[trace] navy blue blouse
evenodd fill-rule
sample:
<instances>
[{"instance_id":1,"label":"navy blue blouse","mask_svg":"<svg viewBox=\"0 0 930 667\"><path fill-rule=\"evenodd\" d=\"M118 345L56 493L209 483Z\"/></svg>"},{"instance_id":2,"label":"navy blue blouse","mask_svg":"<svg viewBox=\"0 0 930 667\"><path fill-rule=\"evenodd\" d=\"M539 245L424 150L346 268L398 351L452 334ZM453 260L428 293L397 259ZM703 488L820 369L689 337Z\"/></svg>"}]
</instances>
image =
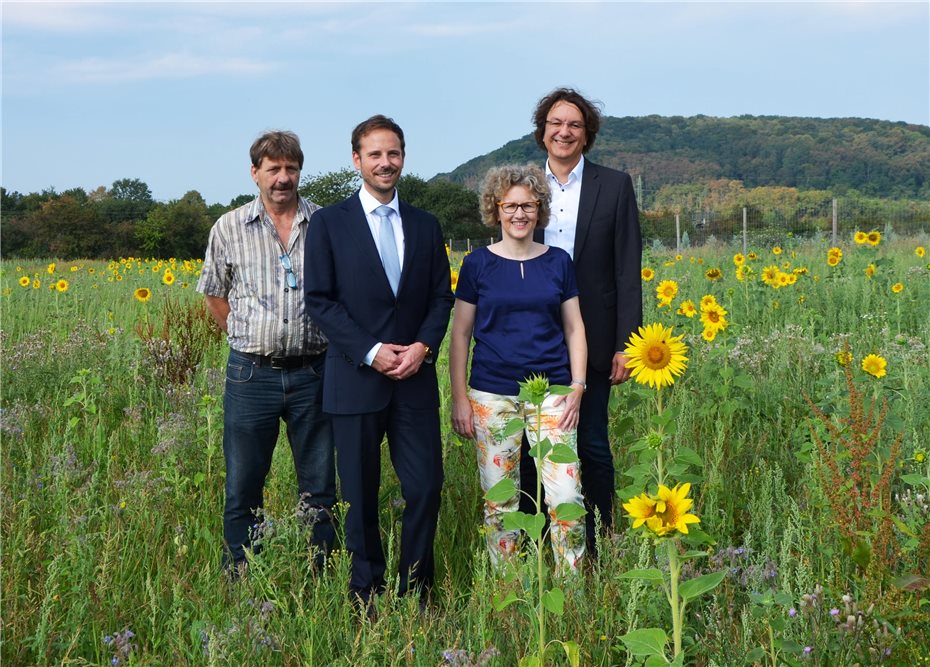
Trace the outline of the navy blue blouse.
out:
<instances>
[{"instance_id":1,"label":"navy blue blouse","mask_svg":"<svg viewBox=\"0 0 930 667\"><path fill-rule=\"evenodd\" d=\"M579 294L570 256L560 248L550 247L542 255L528 260L511 260L496 255L486 248L478 248L465 257L459 275L456 298L476 306L473 336L475 342L469 384L473 389L515 397L519 392L518 383L534 372L546 375L551 384L570 384L571 376L568 353L561 315L561 303Z\"/></svg>"}]
</instances>

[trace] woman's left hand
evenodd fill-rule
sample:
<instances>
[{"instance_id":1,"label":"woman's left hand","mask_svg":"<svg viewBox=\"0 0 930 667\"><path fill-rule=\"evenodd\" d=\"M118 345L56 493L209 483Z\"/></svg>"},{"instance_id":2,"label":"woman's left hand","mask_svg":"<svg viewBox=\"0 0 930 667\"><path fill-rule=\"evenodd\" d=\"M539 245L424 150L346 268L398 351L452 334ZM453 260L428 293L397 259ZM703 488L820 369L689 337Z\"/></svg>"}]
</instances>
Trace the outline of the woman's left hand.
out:
<instances>
[{"instance_id":1,"label":"woman's left hand","mask_svg":"<svg viewBox=\"0 0 930 667\"><path fill-rule=\"evenodd\" d=\"M564 410L557 424L558 428L563 431L574 430L577 426L579 421L581 400L584 393L584 388L573 384L571 393L566 395L560 396L554 401L554 405L558 405L564 401L565 406Z\"/></svg>"}]
</instances>

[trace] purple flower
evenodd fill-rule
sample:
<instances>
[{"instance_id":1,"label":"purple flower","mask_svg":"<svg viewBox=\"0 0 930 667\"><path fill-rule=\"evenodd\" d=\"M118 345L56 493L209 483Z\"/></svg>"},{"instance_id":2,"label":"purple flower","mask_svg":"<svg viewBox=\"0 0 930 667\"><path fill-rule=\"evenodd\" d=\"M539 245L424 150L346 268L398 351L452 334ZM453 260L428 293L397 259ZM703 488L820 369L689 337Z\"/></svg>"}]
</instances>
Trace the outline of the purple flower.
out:
<instances>
[{"instance_id":1,"label":"purple flower","mask_svg":"<svg viewBox=\"0 0 930 667\"><path fill-rule=\"evenodd\" d=\"M803 650L804 655L809 655L813 652L813 647L811 646L805 646Z\"/></svg>"},{"instance_id":2,"label":"purple flower","mask_svg":"<svg viewBox=\"0 0 930 667\"><path fill-rule=\"evenodd\" d=\"M830 613L831 616L835 617L839 615L839 610L836 608L832 608L829 613Z\"/></svg>"},{"instance_id":3,"label":"purple flower","mask_svg":"<svg viewBox=\"0 0 930 667\"><path fill-rule=\"evenodd\" d=\"M797 614L797 610L793 607L791 607L788 612L789 617L794 618Z\"/></svg>"}]
</instances>

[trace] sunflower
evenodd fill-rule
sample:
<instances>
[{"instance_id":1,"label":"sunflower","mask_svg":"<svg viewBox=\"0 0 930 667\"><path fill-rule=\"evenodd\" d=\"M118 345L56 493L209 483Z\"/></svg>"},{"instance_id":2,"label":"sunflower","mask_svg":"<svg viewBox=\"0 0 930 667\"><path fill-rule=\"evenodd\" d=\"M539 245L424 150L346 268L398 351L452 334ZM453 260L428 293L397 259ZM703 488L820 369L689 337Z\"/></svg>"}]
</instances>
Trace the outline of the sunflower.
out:
<instances>
[{"instance_id":1,"label":"sunflower","mask_svg":"<svg viewBox=\"0 0 930 667\"><path fill-rule=\"evenodd\" d=\"M37 278L36 278L32 281L32 285L33 289L40 289L41 287L41 281Z\"/></svg>"},{"instance_id":2,"label":"sunflower","mask_svg":"<svg viewBox=\"0 0 930 667\"><path fill-rule=\"evenodd\" d=\"M672 280L662 280L659 284L656 289L657 298L661 301L664 301L669 303L674 299L678 292L678 285L676 281Z\"/></svg>"},{"instance_id":3,"label":"sunflower","mask_svg":"<svg viewBox=\"0 0 930 667\"><path fill-rule=\"evenodd\" d=\"M655 276L654 270L648 267L641 268L641 274L642 280L647 282L652 280Z\"/></svg>"},{"instance_id":4,"label":"sunflower","mask_svg":"<svg viewBox=\"0 0 930 667\"><path fill-rule=\"evenodd\" d=\"M680 254L676 254L675 257L675 261L678 262L679 262L683 259L683 255Z\"/></svg>"},{"instance_id":5,"label":"sunflower","mask_svg":"<svg viewBox=\"0 0 930 667\"><path fill-rule=\"evenodd\" d=\"M48 264L47 269L47 273L51 275L52 273L53 275L56 269L56 264L53 262Z\"/></svg>"},{"instance_id":6,"label":"sunflower","mask_svg":"<svg viewBox=\"0 0 930 667\"><path fill-rule=\"evenodd\" d=\"M688 348L681 340L683 335L673 336L672 327L667 328L660 324L656 323L639 328L639 332L631 335L624 352L628 359L627 367L632 369L631 377L641 384L647 384L658 389L664 386L674 384L675 378L684 372L688 360L685 354Z\"/></svg>"},{"instance_id":7,"label":"sunflower","mask_svg":"<svg viewBox=\"0 0 930 667\"><path fill-rule=\"evenodd\" d=\"M456 290L459 277L459 272L454 269L450 269L450 273L451 289L453 292Z\"/></svg>"},{"instance_id":8,"label":"sunflower","mask_svg":"<svg viewBox=\"0 0 930 667\"><path fill-rule=\"evenodd\" d=\"M697 310L693 301L689 300L684 300L680 305L677 314L683 315L687 317L692 318L697 314Z\"/></svg>"},{"instance_id":9,"label":"sunflower","mask_svg":"<svg viewBox=\"0 0 930 667\"><path fill-rule=\"evenodd\" d=\"M863 245L868 242L868 237L866 233L860 230L857 230L854 235L854 242L859 245Z\"/></svg>"},{"instance_id":10,"label":"sunflower","mask_svg":"<svg viewBox=\"0 0 930 667\"><path fill-rule=\"evenodd\" d=\"M786 284L788 285L792 285L796 284L797 280L797 275L793 273L788 273L790 274L786 274Z\"/></svg>"},{"instance_id":11,"label":"sunflower","mask_svg":"<svg viewBox=\"0 0 930 667\"><path fill-rule=\"evenodd\" d=\"M173 273L170 269L166 269L162 276L162 280L163 284L171 286L175 281L175 277Z\"/></svg>"},{"instance_id":12,"label":"sunflower","mask_svg":"<svg viewBox=\"0 0 930 667\"><path fill-rule=\"evenodd\" d=\"M708 306L717 304L716 298L711 294L707 294L702 297L699 303L700 308L702 309Z\"/></svg>"},{"instance_id":13,"label":"sunflower","mask_svg":"<svg viewBox=\"0 0 930 667\"><path fill-rule=\"evenodd\" d=\"M632 528L638 528L655 515L656 501L644 493L632 498L627 503L623 503L623 507L627 512L629 517L635 519Z\"/></svg>"},{"instance_id":14,"label":"sunflower","mask_svg":"<svg viewBox=\"0 0 930 667\"><path fill-rule=\"evenodd\" d=\"M835 256L842 260L843 254L842 249L834 246L828 249L828 256Z\"/></svg>"},{"instance_id":15,"label":"sunflower","mask_svg":"<svg viewBox=\"0 0 930 667\"><path fill-rule=\"evenodd\" d=\"M920 258L924 257L926 253L924 246L917 246L914 251L916 256Z\"/></svg>"},{"instance_id":16,"label":"sunflower","mask_svg":"<svg viewBox=\"0 0 930 667\"><path fill-rule=\"evenodd\" d=\"M754 261L758 259L758 254L754 251L750 251L747 255L747 259L750 261Z\"/></svg>"},{"instance_id":17,"label":"sunflower","mask_svg":"<svg viewBox=\"0 0 930 667\"><path fill-rule=\"evenodd\" d=\"M904 289L904 285L900 282L896 282L898 283L893 284L891 288L891 291L895 294L900 294Z\"/></svg>"},{"instance_id":18,"label":"sunflower","mask_svg":"<svg viewBox=\"0 0 930 667\"><path fill-rule=\"evenodd\" d=\"M871 278L875 275L876 271L876 267L874 263L870 263L864 270L865 275L869 278Z\"/></svg>"},{"instance_id":19,"label":"sunflower","mask_svg":"<svg viewBox=\"0 0 930 667\"><path fill-rule=\"evenodd\" d=\"M64 279L59 279L55 284L55 289L59 292L64 292L68 291L69 287L68 281Z\"/></svg>"},{"instance_id":20,"label":"sunflower","mask_svg":"<svg viewBox=\"0 0 930 667\"><path fill-rule=\"evenodd\" d=\"M828 255L827 262L828 266L834 267L838 265L841 261L841 257L836 255Z\"/></svg>"},{"instance_id":21,"label":"sunflower","mask_svg":"<svg viewBox=\"0 0 930 667\"><path fill-rule=\"evenodd\" d=\"M701 307L701 321L704 325L705 329L711 328L718 332L726 328L729 325L726 319L727 311L720 305L715 303L706 307Z\"/></svg>"},{"instance_id":22,"label":"sunflower","mask_svg":"<svg viewBox=\"0 0 930 667\"><path fill-rule=\"evenodd\" d=\"M841 366L846 366L853 361L853 357L852 353L846 350L839 350L835 355L836 362Z\"/></svg>"},{"instance_id":23,"label":"sunflower","mask_svg":"<svg viewBox=\"0 0 930 667\"><path fill-rule=\"evenodd\" d=\"M779 246L774 246L771 251L775 255L781 255L783 251L781 247Z\"/></svg>"},{"instance_id":24,"label":"sunflower","mask_svg":"<svg viewBox=\"0 0 930 667\"><path fill-rule=\"evenodd\" d=\"M722 278L722 272L718 267L708 269L705 273L705 277L711 281L716 281Z\"/></svg>"},{"instance_id":25,"label":"sunflower","mask_svg":"<svg viewBox=\"0 0 930 667\"><path fill-rule=\"evenodd\" d=\"M789 275L793 278L793 274L788 274L783 272L779 272L777 278L777 286L780 287L785 286L789 284Z\"/></svg>"},{"instance_id":26,"label":"sunflower","mask_svg":"<svg viewBox=\"0 0 930 667\"><path fill-rule=\"evenodd\" d=\"M655 512L653 516L646 519L645 523L652 531L661 536L676 531L684 534L688 534L688 524L699 523L699 519L696 515L687 513L693 507L693 500L686 497L690 491L690 483L677 484L672 490L660 483L658 493L655 499Z\"/></svg>"},{"instance_id":27,"label":"sunflower","mask_svg":"<svg viewBox=\"0 0 930 667\"><path fill-rule=\"evenodd\" d=\"M746 260L745 256L741 253L736 253L732 259L733 262L736 267L742 267Z\"/></svg>"},{"instance_id":28,"label":"sunflower","mask_svg":"<svg viewBox=\"0 0 930 667\"><path fill-rule=\"evenodd\" d=\"M19 281L20 286L24 287L28 287L31 283L31 281L29 277L25 275L20 277L18 283Z\"/></svg>"},{"instance_id":29,"label":"sunflower","mask_svg":"<svg viewBox=\"0 0 930 667\"><path fill-rule=\"evenodd\" d=\"M881 356L874 354L869 354L862 360L861 365L862 370L876 378L880 378L886 375L886 369L887 363L886 359Z\"/></svg>"},{"instance_id":30,"label":"sunflower","mask_svg":"<svg viewBox=\"0 0 930 667\"><path fill-rule=\"evenodd\" d=\"M717 330L713 328L705 328L702 332L702 338L707 342L711 342L715 339L717 334Z\"/></svg>"},{"instance_id":31,"label":"sunflower","mask_svg":"<svg viewBox=\"0 0 930 667\"><path fill-rule=\"evenodd\" d=\"M873 230L867 234L867 240L868 244L874 247L880 244L881 238L881 233L875 230Z\"/></svg>"},{"instance_id":32,"label":"sunflower","mask_svg":"<svg viewBox=\"0 0 930 667\"><path fill-rule=\"evenodd\" d=\"M779 270L777 266L773 265L770 265L763 268L761 276L761 280L765 283L773 287L777 285Z\"/></svg>"},{"instance_id":33,"label":"sunflower","mask_svg":"<svg viewBox=\"0 0 930 667\"><path fill-rule=\"evenodd\" d=\"M152 295L152 293L150 289L144 287L136 288L133 294L134 298L140 302L144 303L149 301Z\"/></svg>"},{"instance_id":34,"label":"sunflower","mask_svg":"<svg viewBox=\"0 0 930 667\"><path fill-rule=\"evenodd\" d=\"M742 282L746 279L747 275L744 269L745 267L741 265L737 267L735 272L735 276L738 281Z\"/></svg>"}]
</instances>

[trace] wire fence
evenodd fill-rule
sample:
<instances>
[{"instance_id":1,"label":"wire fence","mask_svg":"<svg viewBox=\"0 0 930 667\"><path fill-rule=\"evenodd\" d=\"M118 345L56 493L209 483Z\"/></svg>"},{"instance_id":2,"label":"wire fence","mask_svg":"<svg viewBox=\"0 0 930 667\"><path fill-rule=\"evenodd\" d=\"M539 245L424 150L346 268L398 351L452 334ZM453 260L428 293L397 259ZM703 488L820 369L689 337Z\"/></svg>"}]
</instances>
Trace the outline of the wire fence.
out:
<instances>
[{"instance_id":1,"label":"wire fence","mask_svg":"<svg viewBox=\"0 0 930 667\"><path fill-rule=\"evenodd\" d=\"M799 207L750 207L720 210L700 208L669 212L640 211L640 220L644 246L681 250L716 243L723 243L748 248L782 244L788 238L814 239L827 237L834 245L844 240L850 240L856 231L880 231L885 239L901 236L917 236L930 234L930 202L884 203L879 207L851 199L835 198L817 206ZM451 251L461 252L492 243L497 239L488 238L448 240Z\"/></svg>"}]
</instances>

